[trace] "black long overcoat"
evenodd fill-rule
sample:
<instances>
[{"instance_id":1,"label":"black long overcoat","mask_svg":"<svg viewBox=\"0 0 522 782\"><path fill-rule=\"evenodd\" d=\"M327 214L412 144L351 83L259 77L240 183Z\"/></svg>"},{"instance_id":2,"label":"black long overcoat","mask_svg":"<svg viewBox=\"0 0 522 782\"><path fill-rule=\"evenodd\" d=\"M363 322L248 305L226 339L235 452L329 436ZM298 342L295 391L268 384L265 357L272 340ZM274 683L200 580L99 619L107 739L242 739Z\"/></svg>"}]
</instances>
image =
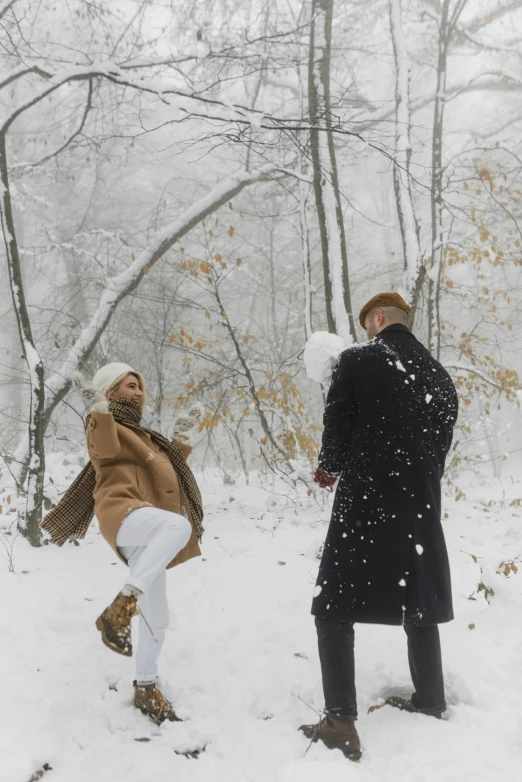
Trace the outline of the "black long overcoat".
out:
<instances>
[{"instance_id":1,"label":"black long overcoat","mask_svg":"<svg viewBox=\"0 0 522 782\"><path fill-rule=\"evenodd\" d=\"M312 609L314 615L335 620L388 624L430 625L450 621L453 617L450 571L441 520L441 481L458 411L458 399L451 377L404 325L392 324L367 343L350 348L341 354L332 379L325 412L320 465L329 472L341 472L319 572Z\"/></svg>"}]
</instances>

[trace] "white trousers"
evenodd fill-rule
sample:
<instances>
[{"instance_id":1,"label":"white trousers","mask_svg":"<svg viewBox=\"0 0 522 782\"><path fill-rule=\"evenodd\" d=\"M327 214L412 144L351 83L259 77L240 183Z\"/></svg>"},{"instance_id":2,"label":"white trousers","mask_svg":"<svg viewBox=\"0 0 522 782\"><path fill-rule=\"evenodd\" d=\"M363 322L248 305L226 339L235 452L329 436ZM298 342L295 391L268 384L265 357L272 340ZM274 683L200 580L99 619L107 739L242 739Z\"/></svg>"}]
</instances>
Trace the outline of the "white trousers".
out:
<instances>
[{"instance_id":1,"label":"white trousers","mask_svg":"<svg viewBox=\"0 0 522 782\"><path fill-rule=\"evenodd\" d=\"M182 515L152 507L144 507L131 512L124 520L118 532L116 542L118 549L129 564L131 572L125 584L139 589L142 593L138 600L138 605L142 614L139 624L139 637L136 653L136 678L139 683L149 683L156 680L158 671L158 662L169 620L169 615L166 591L166 568L179 551L187 545L192 531L190 522ZM144 616L150 627L150 631L143 617Z\"/></svg>"}]
</instances>

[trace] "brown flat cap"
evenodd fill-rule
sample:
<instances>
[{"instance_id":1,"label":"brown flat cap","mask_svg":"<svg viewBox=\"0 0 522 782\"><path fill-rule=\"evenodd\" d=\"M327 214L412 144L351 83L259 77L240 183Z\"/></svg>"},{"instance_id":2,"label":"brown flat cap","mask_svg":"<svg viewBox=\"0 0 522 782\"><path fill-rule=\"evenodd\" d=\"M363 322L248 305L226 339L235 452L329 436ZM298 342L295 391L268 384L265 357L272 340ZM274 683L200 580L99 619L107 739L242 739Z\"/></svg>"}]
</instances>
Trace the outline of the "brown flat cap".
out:
<instances>
[{"instance_id":1,"label":"brown flat cap","mask_svg":"<svg viewBox=\"0 0 522 782\"><path fill-rule=\"evenodd\" d=\"M396 307L404 311L409 315L411 311L411 307L406 302L398 293L388 292L378 294L368 301L361 310L359 316L360 323L363 329L365 328L365 318L372 309L382 307Z\"/></svg>"}]
</instances>

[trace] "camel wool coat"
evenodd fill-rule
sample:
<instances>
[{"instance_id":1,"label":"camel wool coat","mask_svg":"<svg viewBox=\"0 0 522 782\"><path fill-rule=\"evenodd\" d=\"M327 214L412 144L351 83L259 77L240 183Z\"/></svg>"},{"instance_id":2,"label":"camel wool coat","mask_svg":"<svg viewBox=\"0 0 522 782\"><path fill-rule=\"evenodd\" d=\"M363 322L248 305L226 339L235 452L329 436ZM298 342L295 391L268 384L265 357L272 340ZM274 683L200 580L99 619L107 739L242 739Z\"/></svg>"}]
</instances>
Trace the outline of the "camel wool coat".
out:
<instances>
[{"instance_id":1,"label":"camel wool coat","mask_svg":"<svg viewBox=\"0 0 522 782\"><path fill-rule=\"evenodd\" d=\"M98 520L101 533L120 558L125 561L116 547L117 534L122 523L129 513L138 508L150 506L187 516L191 522L189 508L175 470L163 449L153 443L149 435L138 426L118 424L111 413L92 412L86 431L88 453L96 472L96 485L93 494L95 505L95 514ZM194 528L189 542L177 555L167 567L173 567L201 554ZM178 441L173 441L187 459L192 449Z\"/></svg>"}]
</instances>

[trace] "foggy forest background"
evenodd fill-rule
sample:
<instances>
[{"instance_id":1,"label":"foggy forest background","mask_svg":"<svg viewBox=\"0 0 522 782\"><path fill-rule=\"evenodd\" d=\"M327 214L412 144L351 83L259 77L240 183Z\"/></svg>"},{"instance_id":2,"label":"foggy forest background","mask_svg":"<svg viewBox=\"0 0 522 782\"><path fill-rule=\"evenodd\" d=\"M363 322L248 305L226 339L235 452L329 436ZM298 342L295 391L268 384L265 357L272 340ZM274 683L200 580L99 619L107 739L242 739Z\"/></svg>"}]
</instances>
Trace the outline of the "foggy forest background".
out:
<instances>
[{"instance_id":1,"label":"foggy forest background","mask_svg":"<svg viewBox=\"0 0 522 782\"><path fill-rule=\"evenodd\" d=\"M106 361L126 361L144 374L149 387L145 424L169 433L175 411L197 400L206 406L194 459L197 468L217 468L225 481L282 478L290 503L315 496L311 476L318 454L325 389L306 377L302 352L313 331L339 334L347 345L366 339L356 316L368 298L384 290L400 290L414 308L414 333L451 372L460 394L460 417L448 463L448 488L458 499L470 474L503 481L506 462L517 459L522 448L520 409L522 270L521 176L522 162L522 7L507 0L191 0L68 0L0 0L0 214L3 234L0 361L2 488L12 484L18 496L18 527L35 545L41 544L39 520L56 499L45 465L46 454L65 452L84 458L83 405L70 391L70 374L79 367L88 378Z\"/></svg>"}]
</instances>

